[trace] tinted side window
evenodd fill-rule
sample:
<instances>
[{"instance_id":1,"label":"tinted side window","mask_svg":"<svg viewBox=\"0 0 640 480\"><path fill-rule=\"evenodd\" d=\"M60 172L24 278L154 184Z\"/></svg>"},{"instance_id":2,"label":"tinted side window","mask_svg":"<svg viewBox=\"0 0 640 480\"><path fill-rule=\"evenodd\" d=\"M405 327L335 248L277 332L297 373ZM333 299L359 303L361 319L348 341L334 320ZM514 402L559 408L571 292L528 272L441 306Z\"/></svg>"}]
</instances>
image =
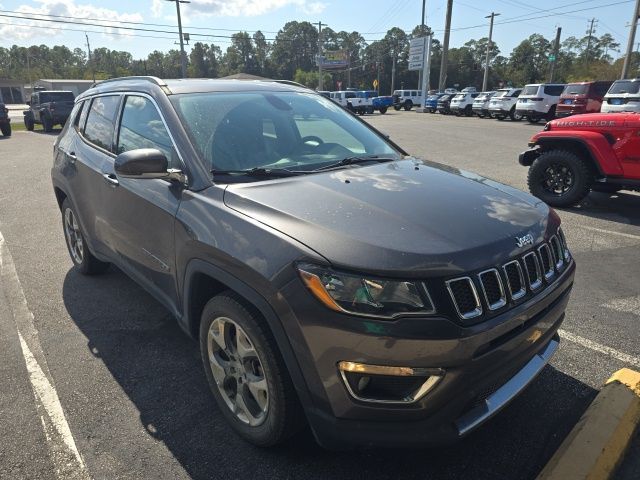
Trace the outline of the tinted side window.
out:
<instances>
[{"instance_id":1,"label":"tinted side window","mask_svg":"<svg viewBox=\"0 0 640 480\"><path fill-rule=\"evenodd\" d=\"M521 94L522 90L520 89L521 90L517 90L513 92L512 97L517 97Z\"/></svg>"},{"instance_id":2,"label":"tinted side window","mask_svg":"<svg viewBox=\"0 0 640 480\"><path fill-rule=\"evenodd\" d=\"M76 119L76 121L75 125L78 130L79 131L83 131L84 129L89 108L91 101L87 100L83 102L82 109L80 113L79 118Z\"/></svg>"},{"instance_id":3,"label":"tinted side window","mask_svg":"<svg viewBox=\"0 0 640 480\"><path fill-rule=\"evenodd\" d=\"M594 92L596 96L603 97L607 92L611 84L607 83L596 83L594 87Z\"/></svg>"},{"instance_id":4,"label":"tinted side window","mask_svg":"<svg viewBox=\"0 0 640 480\"><path fill-rule=\"evenodd\" d=\"M125 102L121 120L116 153L145 148L154 148L159 150L166 156L169 163L168 168L181 168L180 162L173 147L171 139L155 106L151 101L144 97L138 96L127 96Z\"/></svg>"},{"instance_id":5,"label":"tinted side window","mask_svg":"<svg viewBox=\"0 0 640 480\"><path fill-rule=\"evenodd\" d=\"M115 125L115 117L120 98L119 96L102 96L93 99L90 106L84 131L85 138L92 143L108 151L112 151L112 142Z\"/></svg>"},{"instance_id":6,"label":"tinted side window","mask_svg":"<svg viewBox=\"0 0 640 480\"><path fill-rule=\"evenodd\" d=\"M561 95L564 89L564 86L560 85L553 85L551 86L545 86L544 89L544 93L547 95L553 96L557 96Z\"/></svg>"}]
</instances>

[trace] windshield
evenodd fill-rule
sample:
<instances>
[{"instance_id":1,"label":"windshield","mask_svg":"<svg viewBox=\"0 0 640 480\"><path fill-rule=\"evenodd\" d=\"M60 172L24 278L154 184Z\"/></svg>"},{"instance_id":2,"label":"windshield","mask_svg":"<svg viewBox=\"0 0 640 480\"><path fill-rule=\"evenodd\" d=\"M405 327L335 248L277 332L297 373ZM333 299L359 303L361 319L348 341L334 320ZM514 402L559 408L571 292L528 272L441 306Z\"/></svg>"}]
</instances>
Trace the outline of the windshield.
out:
<instances>
[{"instance_id":1,"label":"windshield","mask_svg":"<svg viewBox=\"0 0 640 480\"><path fill-rule=\"evenodd\" d=\"M40 92L40 103L53 102L60 102L65 101L74 102L75 98L72 92Z\"/></svg>"},{"instance_id":2,"label":"windshield","mask_svg":"<svg viewBox=\"0 0 640 480\"><path fill-rule=\"evenodd\" d=\"M460 100L465 98L466 96L466 94L462 93L460 94L458 94L453 97L453 99L455 99Z\"/></svg>"},{"instance_id":3,"label":"windshield","mask_svg":"<svg viewBox=\"0 0 640 480\"><path fill-rule=\"evenodd\" d=\"M507 95L509 91L510 90L500 90L491 98L493 99L503 97Z\"/></svg>"},{"instance_id":4,"label":"windshield","mask_svg":"<svg viewBox=\"0 0 640 480\"><path fill-rule=\"evenodd\" d=\"M274 169L285 169L297 171L310 170L354 156L382 156L397 160L402 156L378 135L335 103L319 95L294 92L245 92L231 93L209 92L175 95L170 98L195 147L209 170L248 170L257 168Z\"/></svg>"},{"instance_id":5,"label":"windshield","mask_svg":"<svg viewBox=\"0 0 640 480\"><path fill-rule=\"evenodd\" d=\"M540 87L539 85L526 85L522 91L521 96L530 95L535 95L537 94Z\"/></svg>"},{"instance_id":6,"label":"windshield","mask_svg":"<svg viewBox=\"0 0 640 480\"><path fill-rule=\"evenodd\" d=\"M609 88L608 94L620 94L629 93L634 94L639 92L640 86L640 81L635 81L625 80L623 81L618 81L614 82L610 89Z\"/></svg>"},{"instance_id":7,"label":"windshield","mask_svg":"<svg viewBox=\"0 0 640 480\"><path fill-rule=\"evenodd\" d=\"M589 88L589 84L571 84L567 85L561 95L583 95L588 93Z\"/></svg>"}]
</instances>

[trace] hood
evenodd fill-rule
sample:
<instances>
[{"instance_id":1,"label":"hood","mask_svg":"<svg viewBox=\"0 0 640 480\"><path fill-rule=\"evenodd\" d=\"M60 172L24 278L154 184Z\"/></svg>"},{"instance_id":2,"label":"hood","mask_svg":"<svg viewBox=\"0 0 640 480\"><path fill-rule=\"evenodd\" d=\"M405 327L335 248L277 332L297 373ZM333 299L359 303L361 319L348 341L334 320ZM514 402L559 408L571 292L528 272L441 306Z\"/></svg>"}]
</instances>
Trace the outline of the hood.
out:
<instances>
[{"instance_id":1,"label":"hood","mask_svg":"<svg viewBox=\"0 0 640 480\"><path fill-rule=\"evenodd\" d=\"M223 199L227 206L282 232L316 251L335 266L382 274L421 275L427 273L435 275L452 274L496 264L519 253L515 238L531 233L537 243L544 237L549 217L549 208L537 199L523 192L468 172L422 160L407 159L398 161L262 182L228 185Z\"/></svg>"}]
</instances>

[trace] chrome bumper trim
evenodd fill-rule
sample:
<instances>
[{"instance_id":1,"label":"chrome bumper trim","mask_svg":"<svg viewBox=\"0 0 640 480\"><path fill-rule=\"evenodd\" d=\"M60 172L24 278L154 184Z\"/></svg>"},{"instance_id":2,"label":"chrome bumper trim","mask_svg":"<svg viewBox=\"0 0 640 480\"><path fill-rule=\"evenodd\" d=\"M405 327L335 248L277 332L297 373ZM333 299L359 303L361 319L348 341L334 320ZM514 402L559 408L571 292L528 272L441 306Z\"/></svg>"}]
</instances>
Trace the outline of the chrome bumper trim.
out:
<instances>
[{"instance_id":1,"label":"chrome bumper trim","mask_svg":"<svg viewBox=\"0 0 640 480\"><path fill-rule=\"evenodd\" d=\"M523 390L529 385L541 371L549 361L558 348L559 342L556 338L551 339L545 349L533 357L521 370L501 387L492 394L486 398L482 404L474 408L455 421L459 436L463 436L494 415L504 407Z\"/></svg>"}]
</instances>

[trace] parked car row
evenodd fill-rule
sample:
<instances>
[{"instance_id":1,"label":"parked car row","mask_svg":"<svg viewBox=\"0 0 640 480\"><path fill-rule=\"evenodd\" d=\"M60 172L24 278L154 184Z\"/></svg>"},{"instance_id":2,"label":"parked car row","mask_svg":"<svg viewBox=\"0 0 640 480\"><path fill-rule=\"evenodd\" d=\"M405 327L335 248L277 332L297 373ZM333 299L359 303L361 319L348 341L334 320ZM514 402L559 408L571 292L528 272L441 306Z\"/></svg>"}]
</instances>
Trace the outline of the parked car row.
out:
<instances>
[{"instance_id":1,"label":"parked car row","mask_svg":"<svg viewBox=\"0 0 640 480\"><path fill-rule=\"evenodd\" d=\"M445 92L432 94L425 99L424 106L431 113L451 114L471 116L476 115L481 118L495 118L502 121L508 117L512 120L518 121L524 118L531 123L585 113L640 112L640 79L627 79L629 80L580 82L565 84L530 84L522 88L503 88L495 91L477 92L471 86L457 93L449 93Z\"/></svg>"},{"instance_id":2,"label":"parked car row","mask_svg":"<svg viewBox=\"0 0 640 480\"><path fill-rule=\"evenodd\" d=\"M378 110L383 115L393 104L393 98L390 96L380 96L378 92L374 90L363 90L359 91L353 90L344 90L346 91L323 92L318 92L331 99L342 106L360 115L371 114Z\"/></svg>"}]
</instances>

